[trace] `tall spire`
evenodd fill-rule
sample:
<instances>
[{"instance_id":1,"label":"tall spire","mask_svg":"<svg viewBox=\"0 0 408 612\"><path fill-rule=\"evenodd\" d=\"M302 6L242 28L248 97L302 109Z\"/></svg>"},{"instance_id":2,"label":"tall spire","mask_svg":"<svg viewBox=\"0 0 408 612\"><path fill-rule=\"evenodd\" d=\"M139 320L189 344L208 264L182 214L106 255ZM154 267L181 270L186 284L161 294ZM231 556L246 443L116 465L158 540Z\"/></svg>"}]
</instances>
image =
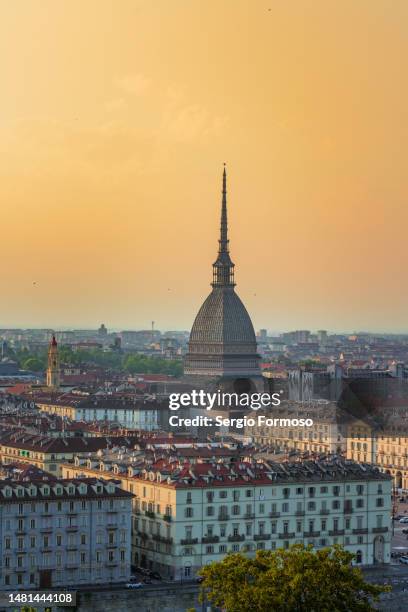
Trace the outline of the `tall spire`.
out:
<instances>
[{"instance_id":1,"label":"tall spire","mask_svg":"<svg viewBox=\"0 0 408 612\"><path fill-rule=\"evenodd\" d=\"M228 252L228 232L227 209L227 199L226 176L226 168L224 163L223 175L222 190L222 203L221 218L220 233L219 248L219 252Z\"/></svg>"},{"instance_id":2,"label":"tall spire","mask_svg":"<svg viewBox=\"0 0 408 612\"><path fill-rule=\"evenodd\" d=\"M48 365L46 373L46 378L47 386L56 389L60 386L60 369L58 349L57 341L53 333L51 341L49 345L48 354Z\"/></svg>"},{"instance_id":3,"label":"tall spire","mask_svg":"<svg viewBox=\"0 0 408 612\"><path fill-rule=\"evenodd\" d=\"M213 278L212 287L235 287L234 276L234 265L231 260L229 253L228 226L227 215L227 187L226 168L224 163L222 186L222 197L221 216L220 233L218 255L216 262L213 265Z\"/></svg>"}]
</instances>

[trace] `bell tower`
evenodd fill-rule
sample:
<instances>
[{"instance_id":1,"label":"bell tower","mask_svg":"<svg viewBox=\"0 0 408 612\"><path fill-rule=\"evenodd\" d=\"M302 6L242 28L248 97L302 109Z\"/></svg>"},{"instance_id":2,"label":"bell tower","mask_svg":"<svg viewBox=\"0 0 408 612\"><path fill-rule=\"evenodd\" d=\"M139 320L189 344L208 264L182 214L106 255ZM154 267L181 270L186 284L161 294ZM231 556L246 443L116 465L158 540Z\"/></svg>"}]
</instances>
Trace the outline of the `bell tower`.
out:
<instances>
[{"instance_id":1,"label":"bell tower","mask_svg":"<svg viewBox=\"0 0 408 612\"><path fill-rule=\"evenodd\" d=\"M56 339L53 333L52 339L49 345L48 354L48 365L46 375L46 382L47 386L55 389L59 388L60 384L60 367L59 360L58 347Z\"/></svg>"}]
</instances>

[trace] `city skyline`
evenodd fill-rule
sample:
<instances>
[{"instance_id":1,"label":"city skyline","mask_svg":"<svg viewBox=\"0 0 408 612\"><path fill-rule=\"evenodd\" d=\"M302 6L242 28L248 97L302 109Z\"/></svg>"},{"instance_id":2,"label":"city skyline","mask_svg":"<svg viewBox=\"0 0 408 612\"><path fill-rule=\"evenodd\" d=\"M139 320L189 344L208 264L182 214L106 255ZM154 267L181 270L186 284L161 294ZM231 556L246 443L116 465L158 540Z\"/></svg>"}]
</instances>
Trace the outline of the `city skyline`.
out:
<instances>
[{"instance_id":1,"label":"city skyline","mask_svg":"<svg viewBox=\"0 0 408 612\"><path fill-rule=\"evenodd\" d=\"M404 62L408 49L404 28L408 6L397 0L390 12L385 1L299 3L295 6L268 2L250 3L243 0L200 7L183 2L122 2L112 15L111 3L26 2L24 7L8 4L0 9L1 70L4 88L0 116L0 168L3 229L1 283L8 293L0 314L0 327L91 327L102 320L112 329L147 329L153 319L160 329L190 329L196 312L210 287L209 267L215 258L222 163L228 164L231 247L237 267L237 286L257 330L316 329L408 333L405 273L408 257L403 248L407 211L406 159L408 86Z\"/></svg>"}]
</instances>

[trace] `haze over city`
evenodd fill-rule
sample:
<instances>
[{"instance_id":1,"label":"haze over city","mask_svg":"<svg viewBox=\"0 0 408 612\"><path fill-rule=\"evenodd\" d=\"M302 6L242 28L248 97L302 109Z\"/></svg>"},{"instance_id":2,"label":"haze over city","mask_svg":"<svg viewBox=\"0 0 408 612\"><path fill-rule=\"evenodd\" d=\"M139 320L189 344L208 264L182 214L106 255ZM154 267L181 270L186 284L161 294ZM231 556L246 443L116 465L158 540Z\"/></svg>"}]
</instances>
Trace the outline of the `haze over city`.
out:
<instances>
[{"instance_id":1,"label":"haze over city","mask_svg":"<svg viewBox=\"0 0 408 612\"><path fill-rule=\"evenodd\" d=\"M216 258L223 161L227 163L231 256L236 265L237 288L258 330L327 329L334 331L408 331L406 276L408 257L405 245L408 194L407 179L408 93L406 63L408 40L406 36L407 2L372 0L334 2L214 1L204 3L152 1L27 2L2 4L0 11L0 72L3 84L0 111L0 189L2 206L1 327L96 327L102 320L111 329L149 328L153 319L159 329L190 329L199 305L210 289L211 265Z\"/></svg>"}]
</instances>

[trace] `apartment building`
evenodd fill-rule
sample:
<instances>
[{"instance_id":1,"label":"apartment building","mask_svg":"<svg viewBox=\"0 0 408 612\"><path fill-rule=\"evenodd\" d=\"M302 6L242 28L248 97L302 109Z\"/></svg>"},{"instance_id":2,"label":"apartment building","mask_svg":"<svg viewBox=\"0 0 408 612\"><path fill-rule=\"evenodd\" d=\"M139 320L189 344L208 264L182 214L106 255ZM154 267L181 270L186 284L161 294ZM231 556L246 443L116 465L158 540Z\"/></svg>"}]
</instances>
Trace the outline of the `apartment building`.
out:
<instances>
[{"instance_id":1,"label":"apartment building","mask_svg":"<svg viewBox=\"0 0 408 612\"><path fill-rule=\"evenodd\" d=\"M402 417L394 419L389 419L387 427L381 429L373 427L362 421L354 421L349 427L347 439L347 457L353 460L364 461L377 465L380 470L392 476L395 488L408 490L408 426Z\"/></svg>"},{"instance_id":2,"label":"apartment building","mask_svg":"<svg viewBox=\"0 0 408 612\"><path fill-rule=\"evenodd\" d=\"M132 495L119 488L115 482L101 479L82 479L56 480L13 481L5 480L0 481L0 548L1 560L0 589L5 590L62 587L68 588L88 584L120 583L129 579L131 558L131 515Z\"/></svg>"},{"instance_id":3,"label":"apartment building","mask_svg":"<svg viewBox=\"0 0 408 612\"><path fill-rule=\"evenodd\" d=\"M87 457L107 447L109 439L102 437L51 437L33 434L22 430L0 433L0 458L3 463L13 463L17 461L31 464L56 476L60 476L60 464L74 458L76 456L82 456Z\"/></svg>"},{"instance_id":4,"label":"apartment building","mask_svg":"<svg viewBox=\"0 0 408 612\"><path fill-rule=\"evenodd\" d=\"M275 409L266 416L277 419L312 419L313 425L309 427L289 427L285 425L271 427L265 424L258 425L257 416L261 411L250 414L255 420L256 425L246 427L244 434L254 442L262 446L267 445L281 451L297 450L301 452L342 454L346 452L345 428L340 421L341 411L334 403L323 400L317 400L304 404L293 402L283 402L280 407Z\"/></svg>"},{"instance_id":5,"label":"apartment building","mask_svg":"<svg viewBox=\"0 0 408 612\"><path fill-rule=\"evenodd\" d=\"M68 418L74 421L97 422L108 421L117 423L123 427L148 431L154 431L160 429L162 416L168 413L168 401L160 401L148 396L140 398L134 395L107 396L103 395L86 396L70 393L35 395L35 403L42 412Z\"/></svg>"},{"instance_id":6,"label":"apartment building","mask_svg":"<svg viewBox=\"0 0 408 612\"><path fill-rule=\"evenodd\" d=\"M193 577L200 567L212 561L220 560L227 552L244 552L252 555L258 549L274 550L281 547L286 548L295 543L313 544L316 548L339 543L356 555L356 563L362 565L390 562L391 477L366 464L362 465L334 456L328 459L279 463L266 461L254 462L240 461L230 465L218 463L167 462L162 460L138 471L130 467L126 476L121 477L122 486L134 494L132 554L132 563L158 570L165 578L180 579ZM86 471L82 467L65 465L62 470L71 474Z\"/></svg>"}]
</instances>

